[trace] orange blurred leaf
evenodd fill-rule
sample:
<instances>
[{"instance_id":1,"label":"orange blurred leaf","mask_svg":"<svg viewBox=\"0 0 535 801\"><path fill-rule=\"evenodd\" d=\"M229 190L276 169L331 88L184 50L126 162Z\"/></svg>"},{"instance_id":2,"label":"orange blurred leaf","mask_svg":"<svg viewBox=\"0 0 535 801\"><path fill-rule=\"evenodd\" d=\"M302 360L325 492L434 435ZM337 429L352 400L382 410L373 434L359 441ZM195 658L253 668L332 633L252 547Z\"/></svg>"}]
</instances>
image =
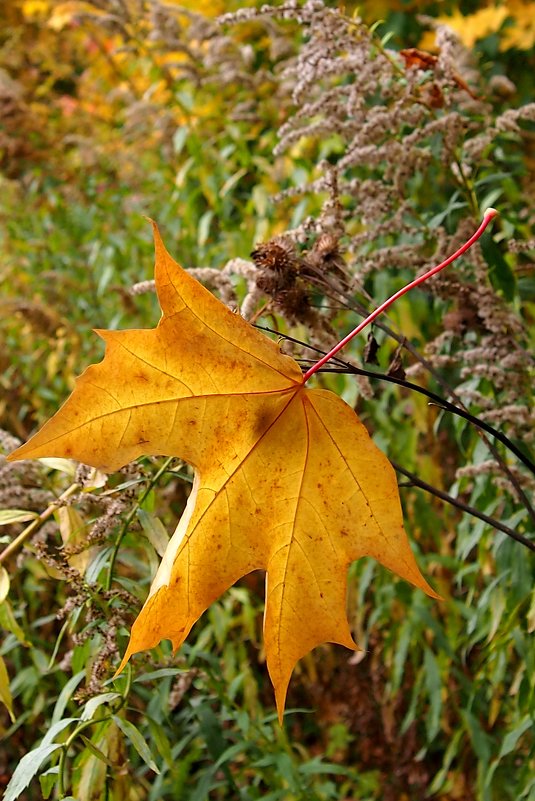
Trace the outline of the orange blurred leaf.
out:
<instances>
[{"instance_id":1,"label":"orange blurred leaf","mask_svg":"<svg viewBox=\"0 0 535 801\"><path fill-rule=\"evenodd\" d=\"M410 48L399 51L404 61L406 69L413 69L434 71L438 62L438 57L423 50L415 48ZM432 83L428 96L428 100L431 106L437 108L442 107L444 102L440 88ZM459 88L467 92L472 98L477 99L477 97L463 78L455 72L452 77Z\"/></svg>"}]
</instances>

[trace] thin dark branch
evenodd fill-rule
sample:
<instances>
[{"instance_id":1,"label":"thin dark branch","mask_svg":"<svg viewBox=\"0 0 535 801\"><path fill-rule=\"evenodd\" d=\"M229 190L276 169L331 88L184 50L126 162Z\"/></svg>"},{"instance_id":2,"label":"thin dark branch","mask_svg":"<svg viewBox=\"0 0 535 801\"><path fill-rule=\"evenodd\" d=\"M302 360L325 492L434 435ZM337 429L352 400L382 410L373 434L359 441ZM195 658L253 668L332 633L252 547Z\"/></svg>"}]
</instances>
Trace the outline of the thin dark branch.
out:
<instances>
[{"instance_id":1,"label":"thin dark branch","mask_svg":"<svg viewBox=\"0 0 535 801\"><path fill-rule=\"evenodd\" d=\"M384 320L389 318L385 313L383 320L376 320L374 324L378 328L383 331L410 352L429 373L434 377L437 382L460 407L467 411L461 399L440 373L433 366L404 336L394 331ZM535 510L521 486L518 480L502 457L495 445L487 436L484 430L478 427L478 433L484 442L515 490L518 498L528 511L531 518L535 524ZM332 300L344 303L347 309L367 317L368 312L366 308L353 299L348 300L347 296L341 295L340 291L334 290L329 286L324 294ZM368 294L368 300L373 301Z\"/></svg>"},{"instance_id":2,"label":"thin dark branch","mask_svg":"<svg viewBox=\"0 0 535 801\"><path fill-rule=\"evenodd\" d=\"M269 327L256 324L254 324L254 327L259 329L276 335L315 352L321 355L325 355L325 351L319 348L304 342L287 334L278 331ZM347 367L347 363L337 357L333 357L331 361L336 363L345 368Z\"/></svg>"},{"instance_id":3,"label":"thin dark branch","mask_svg":"<svg viewBox=\"0 0 535 801\"><path fill-rule=\"evenodd\" d=\"M338 364L338 368L323 368L322 372L332 372L362 375L400 385L410 390L421 393L432 400L444 409L465 419L473 424L476 428L493 436L515 455L535 475L535 464L504 434L462 408L434 393L410 382L383 374L358 368L335 357L332 361ZM516 478L502 458L493 443L482 433L485 442L493 455L508 477L516 492L518 497L523 504L533 522L535 522L535 510ZM256 326L262 329L287 339L295 343L319 353L325 353L321 349L304 343L298 339L266 327ZM447 388L453 398L458 399L454 391Z\"/></svg>"},{"instance_id":4,"label":"thin dark branch","mask_svg":"<svg viewBox=\"0 0 535 801\"><path fill-rule=\"evenodd\" d=\"M390 460L395 470L410 479L411 483L415 486L424 490L457 508L485 522L494 528L502 532L531 550L535 552L535 543L497 520L485 514L429 484L421 479L416 475L402 467L395 462Z\"/></svg>"},{"instance_id":5,"label":"thin dark branch","mask_svg":"<svg viewBox=\"0 0 535 801\"><path fill-rule=\"evenodd\" d=\"M535 464L504 434L466 410L459 407L427 389L404 379L375 372L354 366L336 357L331 360L339 366L334 368L325 368L320 372L331 373L346 373L374 378L394 384L424 395L443 409L461 417L494 437L513 453L535 475ZM395 470L410 479L413 485L450 504L461 511L473 516L497 530L502 532L530 550L535 552L535 543L494 518L438 489L391 460L391 463ZM257 325L255 327L276 335L321 354L325 352L296 338L264 326ZM521 489L521 495L524 499L528 514L533 512L530 503ZM451 394L455 397L455 393L450 389ZM515 489L520 489L515 484Z\"/></svg>"},{"instance_id":6,"label":"thin dark branch","mask_svg":"<svg viewBox=\"0 0 535 801\"><path fill-rule=\"evenodd\" d=\"M325 369L320 372L330 372L362 375L396 384L412 391L418 392L432 400L440 407L467 420L477 427L486 431L506 447L535 475L535 465L507 436L484 421L429 390L405 380L384 374L355 367L347 364L345 369Z\"/></svg>"},{"instance_id":7,"label":"thin dark branch","mask_svg":"<svg viewBox=\"0 0 535 801\"><path fill-rule=\"evenodd\" d=\"M419 393L434 401L440 407L467 420L477 427L485 431L499 441L507 448L535 475L535 463L504 434L492 426L466 410L457 406L439 395L425 388L402 379L385 374L356 367L336 357L332 360L338 364L339 368L323 368L318 372L362 375L395 384ZM266 327L256 326L271 333L275 333L295 343L319 353L325 353L320 349L309 345L288 335L280 333Z\"/></svg>"}]
</instances>

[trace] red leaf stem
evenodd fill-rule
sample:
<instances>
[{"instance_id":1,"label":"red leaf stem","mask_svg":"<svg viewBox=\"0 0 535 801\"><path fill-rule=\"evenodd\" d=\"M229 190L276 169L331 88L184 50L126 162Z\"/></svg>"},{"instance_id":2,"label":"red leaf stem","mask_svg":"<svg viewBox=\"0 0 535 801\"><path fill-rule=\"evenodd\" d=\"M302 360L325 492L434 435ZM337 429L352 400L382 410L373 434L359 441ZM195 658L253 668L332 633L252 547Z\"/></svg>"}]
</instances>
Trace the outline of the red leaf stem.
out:
<instances>
[{"instance_id":1,"label":"red leaf stem","mask_svg":"<svg viewBox=\"0 0 535 801\"><path fill-rule=\"evenodd\" d=\"M400 297L413 288L421 284L460 257L479 239L493 218L499 214L495 208L489 208L485 212L481 223L475 233L454 253L441 263L420 276L396 292L365 318L362 322L310 368L303 376L303 385L307 382L326 362L334 356L360 332L371 323L384 311L388 308Z\"/></svg>"}]
</instances>

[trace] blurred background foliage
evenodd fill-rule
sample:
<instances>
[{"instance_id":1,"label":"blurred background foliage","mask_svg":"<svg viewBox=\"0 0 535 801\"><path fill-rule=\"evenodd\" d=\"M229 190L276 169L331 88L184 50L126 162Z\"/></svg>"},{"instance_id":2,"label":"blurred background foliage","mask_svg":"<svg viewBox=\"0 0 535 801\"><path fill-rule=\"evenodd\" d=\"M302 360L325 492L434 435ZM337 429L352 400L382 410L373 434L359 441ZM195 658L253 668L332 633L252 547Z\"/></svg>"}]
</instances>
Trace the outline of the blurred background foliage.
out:
<instances>
[{"instance_id":1,"label":"blurred background foliage","mask_svg":"<svg viewBox=\"0 0 535 801\"><path fill-rule=\"evenodd\" d=\"M254 300L256 321L321 348L351 329L363 307L369 308L461 243L487 204L500 208L501 220L456 275L400 302L375 334L383 374L398 360L414 382L459 402L506 433L527 457L533 444L532 405L534 289L534 115L509 116L533 98L535 2L361 2L357 12L373 32L358 22L355 4L279 4L261 16L237 2L160 3L153 0L11 0L0 8L0 447L6 454L58 408L83 368L103 355L92 328L150 327L159 315L154 296L131 287L152 277L152 243L145 215L157 220L169 249L186 268L221 268L265 243L257 285L241 271L230 272L237 303ZM278 727L262 652L262 575L249 575L208 611L176 657L165 642L152 653L137 655L124 675L111 679L169 535L185 505L192 472L176 460L145 459L108 478L59 459L9 465L0 460L0 518L3 548L31 525L33 536L7 559L0 575L0 734L0 785L9 786L6 798L145 799L357 799L361 801L535 799L533 744L535 602L532 553L492 525L436 498L399 473L407 527L423 570L445 598L434 603L365 558L351 567L347 610L362 654L325 645L301 661L292 680L284 729ZM405 388L344 374L323 374L319 380L354 405L378 444L404 469L525 537L533 534L532 477L502 445L494 455L473 427ZM295 295L277 285L277 246L296 266ZM360 133L341 102L352 89L364 115ZM345 355L353 364L363 364L364 338Z\"/></svg>"}]
</instances>

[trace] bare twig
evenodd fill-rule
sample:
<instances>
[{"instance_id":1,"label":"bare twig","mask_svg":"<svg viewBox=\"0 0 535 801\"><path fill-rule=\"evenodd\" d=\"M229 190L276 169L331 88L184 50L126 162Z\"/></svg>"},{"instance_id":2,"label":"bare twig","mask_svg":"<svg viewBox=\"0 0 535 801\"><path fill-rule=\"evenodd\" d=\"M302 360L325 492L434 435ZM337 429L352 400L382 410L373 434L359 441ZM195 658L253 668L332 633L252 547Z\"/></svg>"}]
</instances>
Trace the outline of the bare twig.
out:
<instances>
[{"instance_id":1,"label":"bare twig","mask_svg":"<svg viewBox=\"0 0 535 801\"><path fill-rule=\"evenodd\" d=\"M522 544L530 550L535 551L535 543L497 520L481 512L475 508L453 497L424 481L416 475L402 467L395 462L390 460L395 470L410 479L411 483L415 486L422 489L448 503L462 511L467 513L487 523L494 528L502 532Z\"/></svg>"}]
</instances>

